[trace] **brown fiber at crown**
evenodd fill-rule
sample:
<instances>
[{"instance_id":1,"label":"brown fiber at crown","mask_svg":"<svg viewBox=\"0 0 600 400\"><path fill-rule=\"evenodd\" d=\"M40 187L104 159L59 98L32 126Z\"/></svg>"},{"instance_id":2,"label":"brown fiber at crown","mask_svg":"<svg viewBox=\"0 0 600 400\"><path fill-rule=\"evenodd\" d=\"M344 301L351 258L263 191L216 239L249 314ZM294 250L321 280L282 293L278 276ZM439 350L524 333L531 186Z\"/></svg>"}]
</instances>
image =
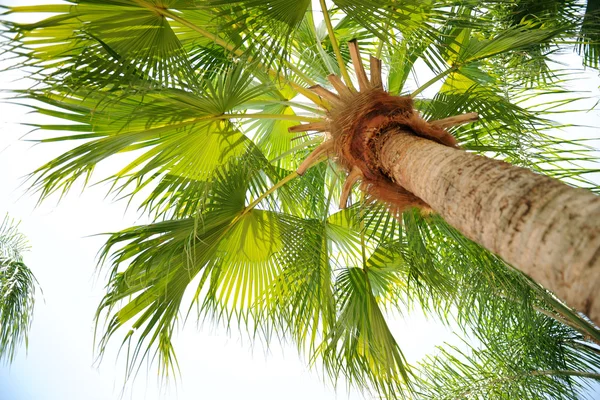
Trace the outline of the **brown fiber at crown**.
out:
<instances>
[{"instance_id":1,"label":"brown fiber at crown","mask_svg":"<svg viewBox=\"0 0 600 400\"><path fill-rule=\"evenodd\" d=\"M365 91L355 93L351 96L344 96L341 103L336 105L329 110L329 129L334 145L337 162L348 171L352 171L354 167L358 167L363 175L361 189L366 192L368 201L379 201L385 203L393 214L397 214L410 207L417 207L428 210L429 208L426 203L394 182L382 172L378 155L381 148L389 137L398 134L410 134L429 139L450 147L457 147L456 139L442 128L431 125L414 110L412 97L406 96L392 96L380 89L372 88Z\"/></svg>"}]
</instances>

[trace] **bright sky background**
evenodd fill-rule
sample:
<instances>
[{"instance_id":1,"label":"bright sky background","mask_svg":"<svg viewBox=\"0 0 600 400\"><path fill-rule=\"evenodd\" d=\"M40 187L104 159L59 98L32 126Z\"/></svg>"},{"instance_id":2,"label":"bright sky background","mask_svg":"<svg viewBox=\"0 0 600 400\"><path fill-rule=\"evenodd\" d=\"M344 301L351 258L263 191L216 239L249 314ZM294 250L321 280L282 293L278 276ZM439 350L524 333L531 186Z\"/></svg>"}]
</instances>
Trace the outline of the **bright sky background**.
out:
<instances>
[{"instance_id":1,"label":"bright sky background","mask_svg":"<svg viewBox=\"0 0 600 400\"><path fill-rule=\"evenodd\" d=\"M0 217L6 212L21 222L20 230L29 238L32 250L25 259L37 278L44 292L38 294L28 353L22 349L11 367L0 366L0 400L116 400L121 398L123 358L116 359L119 344L117 336L99 367L95 364L93 338L95 310L103 294L104 275L95 275L96 254L105 239L94 234L114 231L146 221L137 214L134 207L127 210L125 204L105 197L107 187L102 185L89 188L83 193L75 189L59 203L56 198L36 207L36 196L26 191L28 185L23 177L70 146L62 144L38 146L20 140L30 129L20 124L41 120L28 113L25 107L0 103ZM296 399L300 400L361 399L362 395L355 390L348 394L342 384L336 391L331 385L325 385L316 370L309 370L293 346L283 347L274 342L268 352L262 347L253 348L240 334L206 326L198 329L192 320L177 336L175 343L182 374L178 384L160 388L156 375L143 371L123 399L142 400L175 399L180 400L203 399ZM447 329L427 321L419 314L408 319L393 318L392 329L409 361L414 362L452 336ZM600 125L600 113L596 110L562 121L586 125ZM577 85L580 90L593 90L597 97L600 80L595 72L591 72ZM20 77L17 73L0 73L0 88L6 89L23 85L14 81ZM570 128L564 135L581 136L582 128ZM570 56L564 60L578 67L580 59ZM98 176L111 169L109 165L100 168ZM592 108L594 99L578 106ZM587 129L585 135L593 135L595 130ZM31 4L31 1L20 0L18 4ZM8 4L7 0L0 0L0 4Z\"/></svg>"}]
</instances>

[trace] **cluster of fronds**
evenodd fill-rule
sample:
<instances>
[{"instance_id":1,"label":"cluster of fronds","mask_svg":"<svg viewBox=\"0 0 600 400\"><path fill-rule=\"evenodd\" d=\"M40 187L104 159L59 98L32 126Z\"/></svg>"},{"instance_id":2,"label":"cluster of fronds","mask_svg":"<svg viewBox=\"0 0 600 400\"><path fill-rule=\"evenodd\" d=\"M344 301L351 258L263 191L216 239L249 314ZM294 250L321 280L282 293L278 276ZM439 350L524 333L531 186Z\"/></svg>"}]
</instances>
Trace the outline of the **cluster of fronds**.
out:
<instances>
[{"instance_id":1,"label":"cluster of fronds","mask_svg":"<svg viewBox=\"0 0 600 400\"><path fill-rule=\"evenodd\" d=\"M320 122L299 125L288 128L290 132L316 131L321 133L325 139L302 163L296 171L300 176L324 155L347 171L348 175L343 185L339 205L341 209L346 207L349 194L357 181L361 181L361 189L366 195L367 201L375 201L388 205L388 211L397 216L407 209L416 207L429 208L426 203L387 176L380 155L388 137L401 133L425 138L450 147L458 147L457 141L446 129L477 120L477 113L454 116L435 121L426 121L414 108L412 96L393 96L383 90L381 67L381 60L370 56L370 78L366 74L356 40L352 40L348 45L359 85L358 92L351 83L347 85L336 74L329 74L328 79L335 88L336 94L317 84L309 89L324 98L326 114Z\"/></svg>"},{"instance_id":2,"label":"cluster of fronds","mask_svg":"<svg viewBox=\"0 0 600 400\"><path fill-rule=\"evenodd\" d=\"M599 330L533 283L434 217L407 211L398 220L379 204L361 204L357 190L350 192L354 206L339 210L332 201L341 195L344 172L331 163L318 163L301 177L294 171L323 138L288 131L299 123L320 123L325 99L306 88L319 84L328 88L327 74L336 74L351 82L347 41L358 37L361 47L384 61L384 89L393 95L408 94L418 61L434 77L413 91L414 106L427 121L470 112L479 114L482 122L450 130L462 148L495 157L596 190L586 174L596 171L592 150L579 141L561 139L545 133L553 126L546 113L522 105L532 94L550 100L563 94L564 75L550 63L555 46L574 40L584 12L572 4L561 19L549 14L507 22L513 11L496 1L334 0L335 10L324 10L324 22L318 25L310 1L286 0L105 0L79 0L60 5L7 8L4 49L38 86L15 93L16 98L50 120L32 127L61 134L38 134L42 143L73 142L75 147L40 167L32 176L33 187L45 198L55 193L64 194L79 178L88 183L96 166L109 158L122 163L106 180L112 183L111 192L136 203L155 220L151 224L132 227L110 235L100 257L108 273L107 293L98 310L98 323L105 326L100 348L124 331L130 374L145 360L158 360L160 370L168 374L177 366L172 336L183 314L246 330L251 337L292 339L314 364L321 361L333 382L342 377L355 386L391 397L412 396L438 398L437 384L459 395L476 380L472 397L504 398L500 388L510 384L521 397L542 398L547 392L560 398L577 398L584 384L574 376L598 378L600 355L588 341L600 342ZM477 332L481 345L461 358L448 349L419 368L408 366L397 341L387 323L388 310L404 310L415 304L447 322L457 321L462 334ZM21 25L7 20L32 11L53 13L41 22ZM582 39L589 62L594 46ZM438 93L419 99L439 82ZM500 69L508 61L519 68ZM514 1L515 6L538 3Z\"/></svg>"},{"instance_id":3,"label":"cluster of fronds","mask_svg":"<svg viewBox=\"0 0 600 400\"><path fill-rule=\"evenodd\" d=\"M30 270L23 262L23 253L28 248L25 237L17 231L17 225L6 216L0 224L0 360L8 362L12 361L20 345L27 340L27 335L32 322L36 281Z\"/></svg>"}]
</instances>

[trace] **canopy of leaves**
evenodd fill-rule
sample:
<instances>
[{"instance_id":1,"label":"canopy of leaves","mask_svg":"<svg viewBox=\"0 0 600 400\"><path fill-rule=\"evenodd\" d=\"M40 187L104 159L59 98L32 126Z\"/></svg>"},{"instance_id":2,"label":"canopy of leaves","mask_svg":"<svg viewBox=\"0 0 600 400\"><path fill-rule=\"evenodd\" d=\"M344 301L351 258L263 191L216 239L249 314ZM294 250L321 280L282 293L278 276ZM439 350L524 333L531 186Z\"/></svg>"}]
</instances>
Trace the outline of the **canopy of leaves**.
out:
<instances>
[{"instance_id":1,"label":"canopy of leaves","mask_svg":"<svg viewBox=\"0 0 600 400\"><path fill-rule=\"evenodd\" d=\"M109 278L106 295L98 310L101 349L123 331L123 344L130 348L127 371L133 375L143 359L157 360L162 373L171 374L178 368L172 338L180 320L190 317L238 326L253 338L292 340L313 364L321 363L332 382L342 377L356 387L388 397L440 398L444 396L486 398L577 398L586 384L577 377L598 379L599 356L600 331L582 316L566 308L549 293L436 218L409 211L396 220L379 204L363 204L355 191L353 207L341 211L334 206L341 190L341 173L332 162L321 163L299 178L294 170L321 138L288 133L288 127L320 118L323 101L305 88L316 83L327 85L327 73L351 74L346 41L357 37L362 48L384 59L387 90L394 94L409 93L412 74L424 71L434 77L413 91L418 109L430 120L468 112L479 112L482 122L453 131L463 148L523 166L596 191L587 174L597 171L592 150L579 140L550 135L552 111L577 99L562 88L570 77L551 62L555 52L577 42L586 65L597 66L594 14L574 2L488 1L379 0L316 2L289 0L112 0L108 1L78 0L66 4L5 8L4 51L37 85L14 93L14 100L48 117L48 124L33 124L41 143L73 142L72 148L31 174L32 185L42 198L67 192L78 179L89 181L96 166L108 159L120 160L121 166L102 179L112 183L111 192L139 205L155 222L110 234L100 257ZM388 313L417 306L477 339L471 350L446 348L420 365L408 366L399 344L387 323ZM14 22L21 14L47 12L50 16L30 25ZM437 93L424 97L435 86Z\"/></svg>"}]
</instances>

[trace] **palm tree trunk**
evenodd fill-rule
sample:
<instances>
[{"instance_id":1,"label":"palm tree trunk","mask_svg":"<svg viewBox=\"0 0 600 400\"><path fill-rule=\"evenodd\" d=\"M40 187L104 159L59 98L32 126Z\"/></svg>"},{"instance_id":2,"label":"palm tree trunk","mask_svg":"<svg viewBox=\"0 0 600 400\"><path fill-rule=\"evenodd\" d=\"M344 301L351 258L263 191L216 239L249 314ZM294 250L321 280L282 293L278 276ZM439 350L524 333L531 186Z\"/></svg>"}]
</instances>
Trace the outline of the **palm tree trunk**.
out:
<instances>
[{"instance_id":1,"label":"palm tree trunk","mask_svg":"<svg viewBox=\"0 0 600 400\"><path fill-rule=\"evenodd\" d=\"M483 157L398 131L388 131L381 139L378 156L385 173L394 181L425 201L450 224L471 239L493 252L550 290L572 307L588 315L596 325L600 325L600 198L587 190L571 187L551 178L504 162Z\"/></svg>"}]
</instances>

